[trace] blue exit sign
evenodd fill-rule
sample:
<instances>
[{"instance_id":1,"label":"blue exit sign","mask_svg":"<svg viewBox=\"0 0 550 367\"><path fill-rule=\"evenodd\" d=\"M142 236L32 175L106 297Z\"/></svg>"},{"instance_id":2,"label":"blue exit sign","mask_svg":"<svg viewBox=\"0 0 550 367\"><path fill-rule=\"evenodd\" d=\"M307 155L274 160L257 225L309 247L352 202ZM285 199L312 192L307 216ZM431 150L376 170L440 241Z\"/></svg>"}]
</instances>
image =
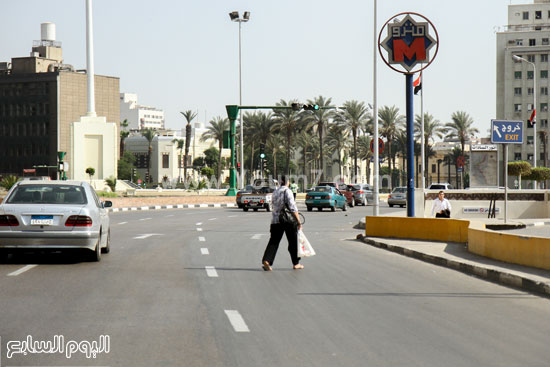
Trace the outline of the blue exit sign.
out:
<instances>
[{"instance_id":1,"label":"blue exit sign","mask_svg":"<svg viewBox=\"0 0 550 367\"><path fill-rule=\"evenodd\" d=\"M494 120L491 120L491 143L518 144L523 144L523 121Z\"/></svg>"}]
</instances>

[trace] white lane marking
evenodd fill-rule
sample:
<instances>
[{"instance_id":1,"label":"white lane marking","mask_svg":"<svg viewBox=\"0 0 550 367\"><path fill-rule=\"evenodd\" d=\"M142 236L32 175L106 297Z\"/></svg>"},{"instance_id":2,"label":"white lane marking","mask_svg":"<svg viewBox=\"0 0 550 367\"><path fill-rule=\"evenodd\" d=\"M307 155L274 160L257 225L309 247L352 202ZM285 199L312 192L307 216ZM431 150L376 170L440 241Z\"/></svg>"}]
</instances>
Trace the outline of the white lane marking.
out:
<instances>
[{"instance_id":1,"label":"white lane marking","mask_svg":"<svg viewBox=\"0 0 550 367\"><path fill-rule=\"evenodd\" d=\"M198 236L199 241L201 242L205 242L205 237L200 236L199 238Z\"/></svg>"},{"instance_id":2,"label":"white lane marking","mask_svg":"<svg viewBox=\"0 0 550 367\"><path fill-rule=\"evenodd\" d=\"M543 226L544 224L544 222L535 222L534 221L533 226Z\"/></svg>"},{"instance_id":3,"label":"white lane marking","mask_svg":"<svg viewBox=\"0 0 550 367\"><path fill-rule=\"evenodd\" d=\"M140 219L140 221L152 220L151 219L153 218L144 218Z\"/></svg>"},{"instance_id":4,"label":"white lane marking","mask_svg":"<svg viewBox=\"0 0 550 367\"><path fill-rule=\"evenodd\" d=\"M202 228L197 228L197 231L202 231Z\"/></svg>"},{"instance_id":5,"label":"white lane marking","mask_svg":"<svg viewBox=\"0 0 550 367\"><path fill-rule=\"evenodd\" d=\"M257 234L253 235L251 239L255 239L256 240L261 239L261 237L265 234Z\"/></svg>"},{"instance_id":6,"label":"white lane marking","mask_svg":"<svg viewBox=\"0 0 550 367\"><path fill-rule=\"evenodd\" d=\"M172 214L171 215L167 215L164 217L171 217L175 216Z\"/></svg>"},{"instance_id":7,"label":"white lane marking","mask_svg":"<svg viewBox=\"0 0 550 367\"><path fill-rule=\"evenodd\" d=\"M129 222L119 222L121 223L117 223L120 225L126 224Z\"/></svg>"},{"instance_id":8,"label":"white lane marking","mask_svg":"<svg viewBox=\"0 0 550 367\"><path fill-rule=\"evenodd\" d=\"M215 220L218 218L210 218L209 221Z\"/></svg>"},{"instance_id":9,"label":"white lane marking","mask_svg":"<svg viewBox=\"0 0 550 367\"><path fill-rule=\"evenodd\" d=\"M198 226L202 225L202 222L199 222L195 224Z\"/></svg>"},{"instance_id":10,"label":"white lane marking","mask_svg":"<svg viewBox=\"0 0 550 367\"><path fill-rule=\"evenodd\" d=\"M249 328L248 327L243 318L237 310L224 310L224 311L228 318L231 324L236 332L250 332Z\"/></svg>"},{"instance_id":11,"label":"white lane marking","mask_svg":"<svg viewBox=\"0 0 550 367\"><path fill-rule=\"evenodd\" d=\"M205 269L208 277L218 277L217 271L216 270L214 266L205 266Z\"/></svg>"},{"instance_id":12,"label":"white lane marking","mask_svg":"<svg viewBox=\"0 0 550 367\"><path fill-rule=\"evenodd\" d=\"M163 234L145 234L132 238L135 239L145 239L152 236L160 236Z\"/></svg>"},{"instance_id":13,"label":"white lane marking","mask_svg":"<svg viewBox=\"0 0 550 367\"><path fill-rule=\"evenodd\" d=\"M8 274L7 276L17 276L39 265L34 264L36 265L27 265L22 268L21 268L18 270Z\"/></svg>"},{"instance_id":14,"label":"white lane marking","mask_svg":"<svg viewBox=\"0 0 550 367\"><path fill-rule=\"evenodd\" d=\"M209 255L209 251L208 248L201 248L201 254L204 255Z\"/></svg>"}]
</instances>

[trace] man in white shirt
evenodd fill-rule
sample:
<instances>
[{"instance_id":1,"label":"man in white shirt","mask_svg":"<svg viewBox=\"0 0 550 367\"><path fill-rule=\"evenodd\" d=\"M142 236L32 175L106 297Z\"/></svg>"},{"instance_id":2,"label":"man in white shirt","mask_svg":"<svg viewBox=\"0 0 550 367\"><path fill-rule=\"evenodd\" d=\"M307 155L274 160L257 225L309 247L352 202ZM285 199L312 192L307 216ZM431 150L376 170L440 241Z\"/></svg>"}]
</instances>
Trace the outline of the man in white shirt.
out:
<instances>
[{"instance_id":1,"label":"man in white shirt","mask_svg":"<svg viewBox=\"0 0 550 367\"><path fill-rule=\"evenodd\" d=\"M445 192L441 191L438 194L438 198L436 198L433 202L431 214L432 218L433 217L435 212L435 218L450 218L451 206L450 201L444 198L444 193Z\"/></svg>"}]
</instances>

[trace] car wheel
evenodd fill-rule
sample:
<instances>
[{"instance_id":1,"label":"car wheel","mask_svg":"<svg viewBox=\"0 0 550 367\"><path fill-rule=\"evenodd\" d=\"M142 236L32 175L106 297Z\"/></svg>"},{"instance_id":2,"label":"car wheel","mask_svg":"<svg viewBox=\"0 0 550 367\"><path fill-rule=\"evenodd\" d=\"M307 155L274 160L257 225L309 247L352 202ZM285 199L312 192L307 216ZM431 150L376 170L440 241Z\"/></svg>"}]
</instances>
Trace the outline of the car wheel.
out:
<instances>
[{"instance_id":1,"label":"car wheel","mask_svg":"<svg viewBox=\"0 0 550 367\"><path fill-rule=\"evenodd\" d=\"M347 211L347 206L345 202L342 208L343 211Z\"/></svg>"},{"instance_id":2,"label":"car wheel","mask_svg":"<svg viewBox=\"0 0 550 367\"><path fill-rule=\"evenodd\" d=\"M317 207L318 211L322 211L322 207L318 207L318 209Z\"/></svg>"},{"instance_id":3,"label":"car wheel","mask_svg":"<svg viewBox=\"0 0 550 367\"><path fill-rule=\"evenodd\" d=\"M307 211L310 212L312 211L312 207L308 206L307 207Z\"/></svg>"},{"instance_id":4,"label":"car wheel","mask_svg":"<svg viewBox=\"0 0 550 367\"><path fill-rule=\"evenodd\" d=\"M89 260L92 262L99 262L101 259L101 246L100 239L98 239L95 248L89 256ZM100 236L101 238L101 233Z\"/></svg>"},{"instance_id":5,"label":"car wheel","mask_svg":"<svg viewBox=\"0 0 550 367\"><path fill-rule=\"evenodd\" d=\"M106 246L100 250L104 254L110 253L110 229L109 229L106 242Z\"/></svg>"},{"instance_id":6,"label":"car wheel","mask_svg":"<svg viewBox=\"0 0 550 367\"><path fill-rule=\"evenodd\" d=\"M367 206L367 199L365 198L363 198L362 204L363 206Z\"/></svg>"},{"instance_id":7,"label":"car wheel","mask_svg":"<svg viewBox=\"0 0 550 367\"><path fill-rule=\"evenodd\" d=\"M352 208L354 207L354 201L352 200L349 205L351 209Z\"/></svg>"},{"instance_id":8,"label":"car wheel","mask_svg":"<svg viewBox=\"0 0 550 367\"><path fill-rule=\"evenodd\" d=\"M393 207L393 204L389 204L388 203L389 207Z\"/></svg>"},{"instance_id":9,"label":"car wheel","mask_svg":"<svg viewBox=\"0 0 550 367\"><path fill-rule=\"evenodd\" d=\"M272 208L271 209L271 204L267 204L265 207L265 208L267 212L271 212Z\"/></svg>"},{"instance_id":10,"label":"car wheel","mask_svg":"<svg viewBox=\"0 0 550 367\"><path fill-rule=\"evenodd\" d=\"M336 201L332 207L331 205L331 211L334 212L335 212L336 208Z\"/></svg>"},{"instance_id":11,"label":"car wheel","mask_svg":"<svg viewBox=\"0 0 550 367\"><path fill-rule=\"evenodd\" d=\"M405 207L405 205L400 205L401 208Z\"/></svg>"},{"instance_id":12,"label":"car wheel","mask_svg":"<svg viewBox=\"0 0 550 367\"><path fill-rule=\"evenodd\" d=\"M247 212L248 211L248 207L243 207L243 211Z\"/></svg>"}]
</instances>

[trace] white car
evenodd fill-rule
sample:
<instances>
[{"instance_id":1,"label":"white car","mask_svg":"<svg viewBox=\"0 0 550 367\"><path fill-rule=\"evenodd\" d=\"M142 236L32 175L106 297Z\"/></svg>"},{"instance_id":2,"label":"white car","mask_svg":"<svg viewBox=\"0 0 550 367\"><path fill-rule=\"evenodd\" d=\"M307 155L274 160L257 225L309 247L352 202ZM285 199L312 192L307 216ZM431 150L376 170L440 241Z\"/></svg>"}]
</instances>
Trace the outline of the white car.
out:
<instances>
[{"instance_id":1,"label":"white car","mask_svg":"<svg viewBox=\"0 0 550 367\"><path fill-rule=\"evenodd\" d=\"M452 185L448 183L432 183L428 188L428 189L437 190L445 190L454 189Z\"/></svg>"},{"instance_id":2,"label":"white car","mask_svg":"<svg viewBox=\"0 0 550 367\"><path fill-rule=\"evenodd\" d=\"M90 260L99 261L102 253L108 253L110 249L110 223L108 213L105 208L112 206L110 201L101 202L91 185L84 181L18 181L10 190L4 200L0 205L0 249L89 249Z\"/></svg>"}]
</instances>

